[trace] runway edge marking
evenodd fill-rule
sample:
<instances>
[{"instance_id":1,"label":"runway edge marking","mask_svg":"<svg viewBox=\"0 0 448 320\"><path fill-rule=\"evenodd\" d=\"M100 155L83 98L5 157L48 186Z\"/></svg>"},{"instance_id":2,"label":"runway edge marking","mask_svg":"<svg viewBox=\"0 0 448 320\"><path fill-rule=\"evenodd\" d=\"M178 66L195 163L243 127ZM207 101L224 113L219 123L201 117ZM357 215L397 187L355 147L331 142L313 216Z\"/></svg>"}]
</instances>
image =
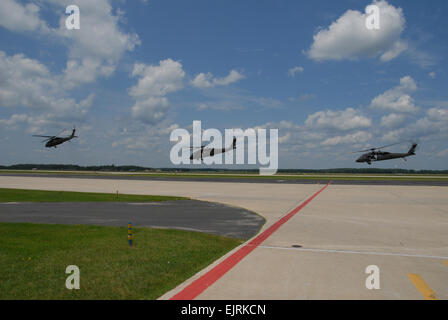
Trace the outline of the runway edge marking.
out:
<instances>
[{"instance_id":1,"label":"runway edge marking","mask_svg":"<svg viewBox=\"0 0 448 320\"><path fill-rule=\"evenodd\" d=\"M257 247L280 227L306 206L332 183L332 180L330 182L294 209L280 219L259 235L223 261L187 286L182 290L170 298L170 300L191 300L195 298L199 295L231 269Z\"/></svg>"}]
</instances>

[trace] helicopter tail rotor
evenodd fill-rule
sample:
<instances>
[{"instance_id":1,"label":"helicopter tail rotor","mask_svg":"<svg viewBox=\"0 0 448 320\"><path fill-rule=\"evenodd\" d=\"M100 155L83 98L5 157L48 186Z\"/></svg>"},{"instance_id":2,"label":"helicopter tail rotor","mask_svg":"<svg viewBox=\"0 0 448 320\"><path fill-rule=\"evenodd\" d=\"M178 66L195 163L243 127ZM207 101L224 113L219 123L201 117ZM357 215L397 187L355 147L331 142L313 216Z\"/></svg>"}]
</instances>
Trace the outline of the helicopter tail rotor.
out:
<instances>
[{"instance_id":1,"label":"helicopter tail rotor","mask_svg":"<svg viewBox=\"0 0 448 320\"><path fill-rule=\"evenodd\" d=\"M415 155L415 152L417 148L418 144L415 142L413 142L411 147L409 151L408 152L409 155Z\"/></svg>"}]
</instances>

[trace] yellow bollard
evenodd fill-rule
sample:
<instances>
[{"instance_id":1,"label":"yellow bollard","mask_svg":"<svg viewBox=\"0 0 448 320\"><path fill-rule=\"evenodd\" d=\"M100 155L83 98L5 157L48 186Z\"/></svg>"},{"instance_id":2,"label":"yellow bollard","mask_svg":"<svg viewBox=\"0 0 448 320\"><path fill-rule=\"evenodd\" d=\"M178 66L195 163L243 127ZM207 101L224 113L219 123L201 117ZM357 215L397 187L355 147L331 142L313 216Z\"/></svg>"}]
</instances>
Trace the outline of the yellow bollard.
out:
<instances>
[{"instance_id":1,"label":"yellow bollard","mask_svg":"<svg viewBox=\"0 0 448 320\"><path fill-rule=\"evenodd\" d=\"M130 221L128 224L128 236L129 246L132 247L132 226Z\"/></svg>"}]
</instances>

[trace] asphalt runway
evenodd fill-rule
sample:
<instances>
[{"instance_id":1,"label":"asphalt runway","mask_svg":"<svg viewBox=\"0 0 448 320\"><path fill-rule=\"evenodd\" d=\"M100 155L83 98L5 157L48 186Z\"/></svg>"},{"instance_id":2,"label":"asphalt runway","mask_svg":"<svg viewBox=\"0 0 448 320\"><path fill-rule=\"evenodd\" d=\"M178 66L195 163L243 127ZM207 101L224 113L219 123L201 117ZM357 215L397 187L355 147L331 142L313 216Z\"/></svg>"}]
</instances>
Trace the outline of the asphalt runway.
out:
<instances>
[{"instance_id":1,"label":"asphalt runway","mask_svg":"<svg viewBox=\"0 0 448 320\"><path fill-rule=\"evenodd\" d=\"M152 181L177 181L210 182L233 183L256 183L285 184L327 184L331 179L311 179L307 178L301 179L281 179L265 178L260 176L253 178L230 178L224 177L220 178L195 176L189 177L170 177L144 176L132 175L128 176L119 174L114 175L64 174L23 173L0 173L0 176L34 177L57 178L95 179L116 180L129 180ZM429 180L402 180L384 179L378 178L374 180L367 179L363 180L331 180L333 185L376 185L417 186L448 186L448 180L437 178Z\"/></svg>"},{"instance_id":2,"label":"asphalt runway","mask_svg":"<svg viewBox=\"0 0 448 320\"><path fill-rule=\"evenodd\" d=\"M249 210L217 203L192 200L133 203L113 202L99 202L47 203L26 202L22 203L0 203L0 222L18 222L64 224L106 225L113 226L127 226L129 221L135 227L173 228L208 233L242 239L249 239L258 232L264 223L265 219Z\"/></svg>"}]
</instances>

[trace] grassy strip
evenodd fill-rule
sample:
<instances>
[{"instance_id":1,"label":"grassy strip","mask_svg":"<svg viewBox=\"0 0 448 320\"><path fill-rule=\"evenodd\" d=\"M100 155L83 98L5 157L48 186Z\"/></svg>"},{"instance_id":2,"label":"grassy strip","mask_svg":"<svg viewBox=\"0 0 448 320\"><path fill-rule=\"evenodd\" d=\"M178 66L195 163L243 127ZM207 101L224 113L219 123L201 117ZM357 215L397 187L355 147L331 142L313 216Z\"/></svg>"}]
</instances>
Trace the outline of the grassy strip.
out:
<instances>
[{"instance_id":1,"label":"grassy strip","mask_svg":"<svg viewBox=\"0 0 448 320\"><path fill-rule=\"evenodd\" d=\"M117 202L144 202L161 201L184 200L189 198L167 196L137 195L119 194L117 198L117 194L99 193L70 192L62 191L25 190L21 189L12 189L0 188L0 202L108 202L112 201Z\"/></svg>"},{"instance_id":2,"label":"grassy strip","mask_svg":"<svg viewBox=\"0 0 448 320\"><path fill-rule=\"evenodd\" d=\"M241 243L241 240L194 232L175 230L134 228L134 247L130 248L127 241L127 227L78 226L12 223L0 223L0 299L155 299L184 281ZM68 275L65 271L68 265L77 265L80 270L80 290L69 290L64 286Z\"/></svg>"}]
</instances>

